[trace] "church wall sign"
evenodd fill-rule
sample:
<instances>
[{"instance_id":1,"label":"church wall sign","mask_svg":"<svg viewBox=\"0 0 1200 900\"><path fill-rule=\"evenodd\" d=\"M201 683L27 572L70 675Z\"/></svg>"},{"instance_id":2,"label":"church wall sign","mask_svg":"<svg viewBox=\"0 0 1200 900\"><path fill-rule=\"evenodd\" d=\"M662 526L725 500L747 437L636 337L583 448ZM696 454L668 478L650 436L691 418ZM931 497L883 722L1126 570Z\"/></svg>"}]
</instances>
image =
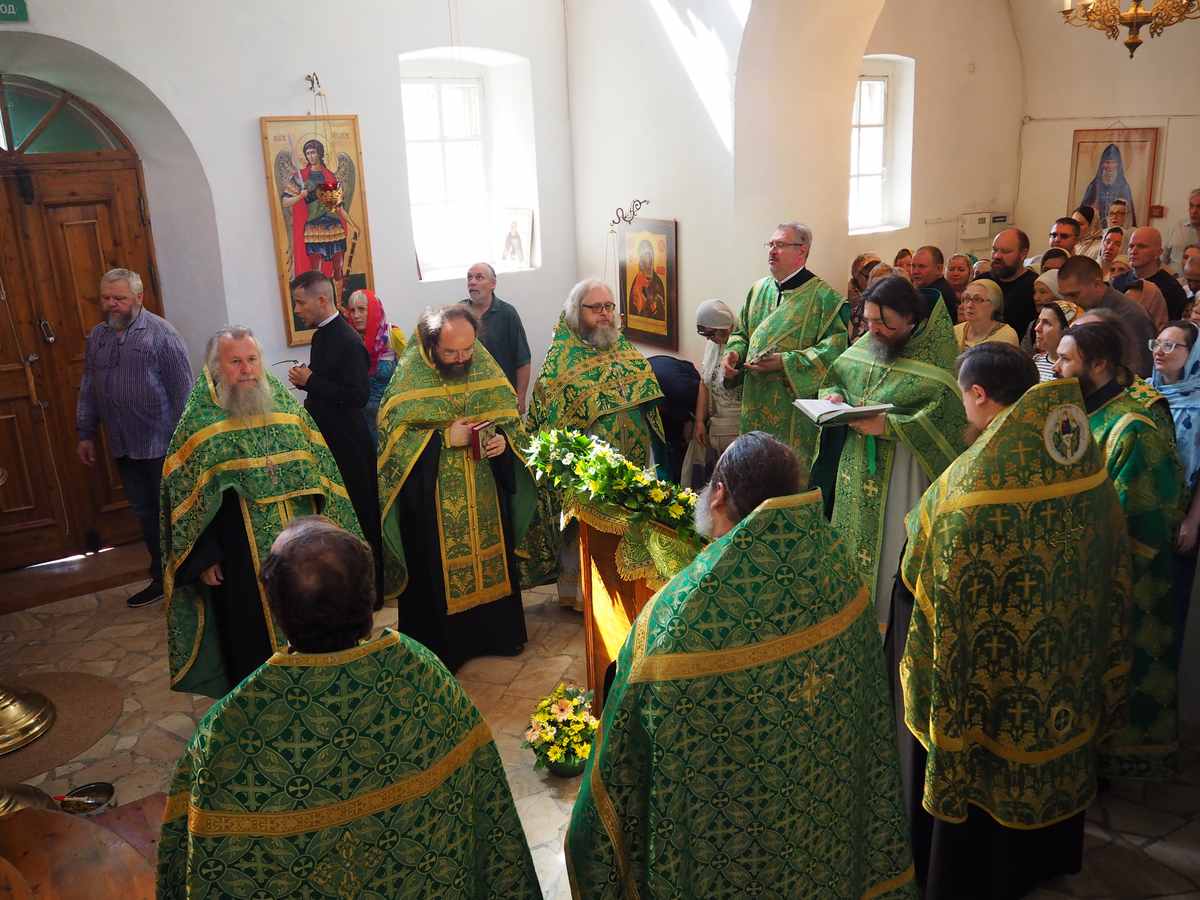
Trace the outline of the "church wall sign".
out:
<instances>
[{"instance_id":1,"label":"church wall sign","mask_svg":"<svg viewBox=\"0 0 1200 900\"><path fill-rule=\"evenodd\" d=\"M339 307L356 290L374 287L364 174L357 116L311 116L260 117L261 134L274 248L288 346L310 344L313 331L296 318L292 309L289 283L297 275L317 268L332 279Z\"/></svg>"},{"instance_id":2,"label":"church wall sign","mask_svg":"<svg viewBox=\"0 0 1200 900\"><path fill-rule=\"evenodd\" d=\"M1096 208L1101 223L1106 222L1109 207L1114 199L1124 199L1129 207L1125 228L1149 224L1159 133L1157 128L1076 129L1073 136L1072 157L1066 215L1082 204Z\"/></svg>"},{"instance_id":3,"label":"church wall sign","mask_svg":"<svg viewBox=\"0 0 1200 900\"><path fill-rule=\"evenodd\" d=\"M631 224L622 224L618 233L620 298L619 302L625 334L632 340L678 352L679 333L677 284L676 221L638 218Z\"/></svg>"}]
</instances>

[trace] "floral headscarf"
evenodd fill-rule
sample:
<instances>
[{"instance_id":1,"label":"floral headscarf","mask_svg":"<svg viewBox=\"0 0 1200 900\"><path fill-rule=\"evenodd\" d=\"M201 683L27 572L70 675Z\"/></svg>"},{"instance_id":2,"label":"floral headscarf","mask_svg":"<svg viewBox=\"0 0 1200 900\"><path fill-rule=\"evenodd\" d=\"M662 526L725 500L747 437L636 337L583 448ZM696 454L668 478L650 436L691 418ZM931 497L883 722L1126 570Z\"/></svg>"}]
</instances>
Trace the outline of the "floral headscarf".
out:
<instances>
[{"instance_id":1,"label":"floral headscarf","mask_svg":"<svg viewBox=\"0 0 1200 900\"><path fill-rule=\"evenodd\" d=\"M1156 370L1151 375L1151 383L1168 401L1176 429L1177 448L1184 470L1186 483L1190 489L1195 489L1200 471L1200 327L1192 323L1191 329L1194 341L1179 380L1170 384L1165 383L1160 372Z\"/></svg>"}]
</instances>

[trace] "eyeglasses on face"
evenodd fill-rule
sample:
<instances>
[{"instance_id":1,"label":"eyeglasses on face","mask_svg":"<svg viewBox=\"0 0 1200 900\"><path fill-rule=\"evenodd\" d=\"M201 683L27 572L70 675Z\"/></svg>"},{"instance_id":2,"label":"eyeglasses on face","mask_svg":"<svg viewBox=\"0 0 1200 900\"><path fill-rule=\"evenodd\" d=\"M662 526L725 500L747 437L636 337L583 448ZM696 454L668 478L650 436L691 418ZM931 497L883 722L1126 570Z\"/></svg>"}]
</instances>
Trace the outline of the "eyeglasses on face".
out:
<instances>
[{"instance_id":1,"label":"eyeglasses on face","mask_svg":"<svg viewBox=\"0 0 1200 900\"><path fill-rule=\"evenodd\" d=\"M806 246L802 243L798 242L768 241L763 244L765 249L778 251L786 247L801 247Z\"/></svg>"},{"instance_id":2,"label":"eyeglasses on face","mask_svg":"<svg viewBox=\"0 0 1200 900\"><path fill-rule=\"evenodd\" d=\"M1154 352L1161 350L1165 353L1171 353L1180 348L1187 348L1189 345L1179 342L1162 339L1150 339L1147 343L1150 351Z\"/></svg>"},{"instance_id":3,"label":"eyeglasses on face","mask_svg":"<svg viewBox=\"0 0 1200 900\"><path fill-rule=\"evenodd\" d=\"M605 303L591 304L581 304L581 307L595 312L606 313L613 313L616 309L616 304L612 302L603 302Z\"/></svg>"},{"instance_id":4,"label":"eyeglasses on face","mask_svg":"<svg viewBox=\"0 0 1200 900\"><path fill-rule=\"evenodd\" d=\"M992 302L990 298L986 296L975 294L964 294L960 300L960 304L965 305L969 305L986 303L990 304Z\"/></svg>"}]
</instances>

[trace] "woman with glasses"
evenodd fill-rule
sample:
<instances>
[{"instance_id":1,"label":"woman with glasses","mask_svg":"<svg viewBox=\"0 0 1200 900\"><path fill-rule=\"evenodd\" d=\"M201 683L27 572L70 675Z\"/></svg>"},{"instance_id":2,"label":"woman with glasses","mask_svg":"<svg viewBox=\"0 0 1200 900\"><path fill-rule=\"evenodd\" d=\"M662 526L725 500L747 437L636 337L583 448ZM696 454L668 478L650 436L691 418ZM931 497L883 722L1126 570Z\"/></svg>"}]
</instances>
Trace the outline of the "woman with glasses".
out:
<instances>
[{"instance_id":1,"label":"woman with glasses","mask_svg":"<svg viewBox=\"0 0 1200 900\"><path fill-rule=\"evenodd\" d=\"M1200 339L1200 325L1187 319L1168 322L1157 338L1149 342L1153 361L1152 385L1167 399L1175 426L1176 447L1183 471L1185 497L1189 497L1186 514L1178 529L1174 548L1175 576L1173 587L1176 615L1175 647L1177 651L1181 648L1191 592L1197 564L1197 536L1200 531L1200 492L1196 489L1200 474Z\"/></svg>"},{"instance_id":2,"label":"woman with glasses","mask_svg":"<svg viewBox=\"0 0 1200 900\"><path fill-rule=\"evenodd\" d=\"M1043 382L1055 379L1053 367L1057 359L1057 348L1063 334L1075 319L1078 309L1075 305L1058 299L1040 307L1038 317L1033 324L1036 352L1032 358L1039 372L1039 380Z\"/></svg>"},{"instance_id":3,"label":"woman with glasses","mask_svg":"<svg viewBox=\"0 0 1200 900\"><path fill-rule=\"evenodd\" d=\"M705 351L700 367L700 381L695 412L695 426L691 443L684 461L682 479L683 486L700 486L706 483L717 458L739 434L742 393L740 385L727 387L721 362L725 354L725 348L736 321L734 312L720 299L711 299L702 303L697 310L697 332L706 339Z\"/></svg>"},{"instance_id":4,"label":"woman with glasses","mask_svg":"<svg viewBox=\"0 0 1200 900\"><path fill-rule=\"evenodd\" d=\"M960 299L960 308L964 309L962 322L953 328L960 352L984 342L1001 342L1019 346L1019 339L1013 328L1002 321L1003 309L1003 294L999 285L990 279L979 279L968 284Z\"/></svg>"}]
</instances>

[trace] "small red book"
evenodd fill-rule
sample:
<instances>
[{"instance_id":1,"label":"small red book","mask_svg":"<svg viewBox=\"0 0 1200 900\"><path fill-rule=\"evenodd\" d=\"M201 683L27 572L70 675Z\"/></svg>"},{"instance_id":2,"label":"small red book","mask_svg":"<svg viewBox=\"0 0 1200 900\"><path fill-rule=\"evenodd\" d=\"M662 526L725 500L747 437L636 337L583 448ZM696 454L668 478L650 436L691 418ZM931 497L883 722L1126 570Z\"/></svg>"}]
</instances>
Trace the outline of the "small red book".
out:
<instances>
[{"instance_id":1,"label":"small red book","mask_svg":"<svg viewBox=\"0 0 1200 900\"><path fill-rule=\"evenodd\" d=\"M472 459L479 460L484 459L486 445L498 434L495 424L491 420L486 422L474 423L471 426L469 450Z\"/></svg>"}]
</instances>

